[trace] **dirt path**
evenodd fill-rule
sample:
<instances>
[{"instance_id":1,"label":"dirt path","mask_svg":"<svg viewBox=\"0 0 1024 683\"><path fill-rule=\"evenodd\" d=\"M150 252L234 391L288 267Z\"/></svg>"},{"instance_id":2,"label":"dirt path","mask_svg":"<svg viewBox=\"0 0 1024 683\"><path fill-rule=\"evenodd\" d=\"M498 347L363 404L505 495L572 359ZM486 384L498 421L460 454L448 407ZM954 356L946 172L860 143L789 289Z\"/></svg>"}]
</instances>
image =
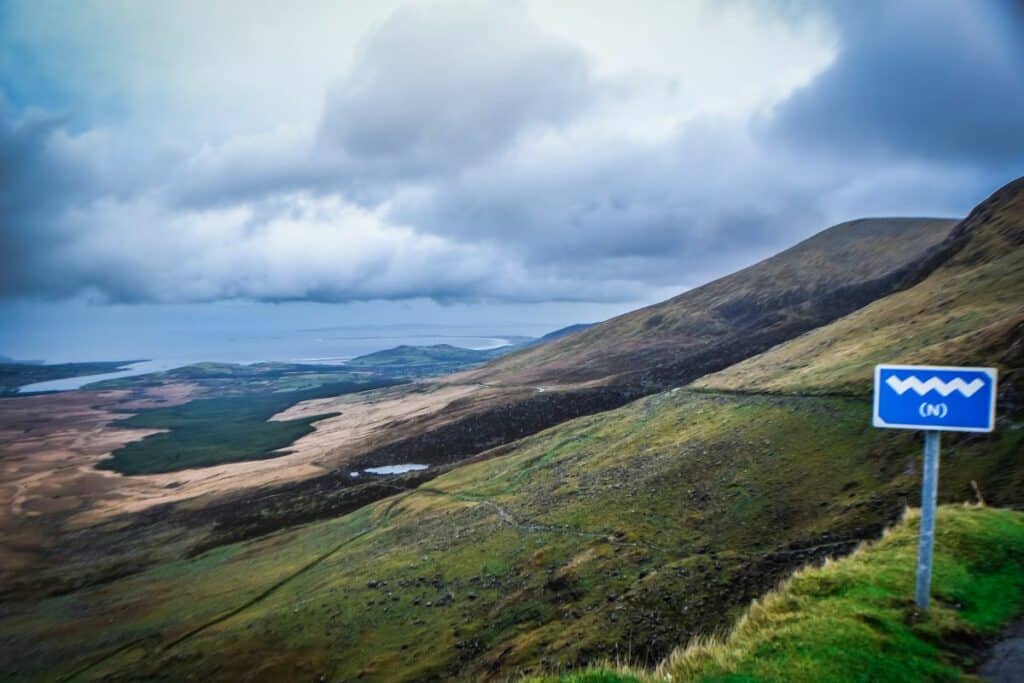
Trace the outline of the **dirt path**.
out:
<instances>
[{"instance_id":1,"label":"dirt path","mask_svg":"<svg viewBox=\"0 0 1024 683\"><path fill-rule=\"evenodd\" d=\"M1001 640L994 645L987 658L978 671L979 678L992 683L1024 683L1024 619L1009 626L1004 632Z\"/></svg>"}]
</instances>

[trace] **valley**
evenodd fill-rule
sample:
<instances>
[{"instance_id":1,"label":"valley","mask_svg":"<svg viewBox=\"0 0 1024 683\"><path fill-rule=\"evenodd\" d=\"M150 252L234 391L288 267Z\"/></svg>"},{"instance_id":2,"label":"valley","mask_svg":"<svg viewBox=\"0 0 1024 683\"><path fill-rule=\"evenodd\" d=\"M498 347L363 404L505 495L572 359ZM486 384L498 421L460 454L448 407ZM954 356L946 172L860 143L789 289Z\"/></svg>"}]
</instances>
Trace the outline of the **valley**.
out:
<instances>
[{"instance_id":1,"label":"valley","mask_svg":"<svg viewBox=\"0 0 1024 683\"><path fill-rule=\"evenodd\" d=\"M543 0L139 1L0 0L0 683L1024 683L1024 2L1017 0L549 2Z\"/></svg>"},{"instance_id":2,"label":"valley","mask_svg":"<svg viewBox=\"0 0 1024 683\"><path fill-rule=\"evenodd\" d=\"M869 399L871 368L879 361L990 365L1000 368L999 429L992 435L955 435L945 441L940 500L1024 506L1024 386L1021 379L1024 260L1024 178L998 191L961 222L935 219L870 219L836 226L771 259L652 307L490 359L443 347L401 348L345 366L203 366L108 382L79 392L0 399L4 552L0 655L11 680L282 680L468 680L534 675L615 660L651 670L688 640L727 629L752 601L803 565L846 554L897 521L918 500L920 442L913 433L872 429ZM429 465L423 470L373 477L366 469L408 463Z\"/></svg>"}]
</instances>

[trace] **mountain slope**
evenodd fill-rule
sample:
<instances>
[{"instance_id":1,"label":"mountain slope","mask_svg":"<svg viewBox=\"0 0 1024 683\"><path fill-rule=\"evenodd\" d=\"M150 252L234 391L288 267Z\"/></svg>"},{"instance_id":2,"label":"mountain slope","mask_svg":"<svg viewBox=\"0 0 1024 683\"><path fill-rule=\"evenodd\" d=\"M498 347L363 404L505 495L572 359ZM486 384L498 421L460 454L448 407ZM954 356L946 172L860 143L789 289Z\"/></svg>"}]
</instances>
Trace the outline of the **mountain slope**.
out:
<instances>
[{"instance_id":1,"label":"mountain slope","mask_svg":"<svg viewBox=\"0 0 1024 683\"><path fill-rule=\"evenodd\" d=\"M1003 187L972 211L949 238L950 257L918 285L874 302L831 325L817 329L748 360L695 382L696 388L801 393L847 393L866 394L870 389L874 364L884 362L995 366L1000 369L1001 398L1019 403L1024 396L1024 379L1020 372L1024 348L1024 177Z\"/></svg>"},{"instance_id":2,"label":"mountain slope","mask_svg":"<svg viewBox=\"0 0 1024 683\"><path fill-rule=\"evenodd\" d=\"M581 418L493 454L489 460L460 468L412 491L371 504L351 514L167 562L125 577L28 603L8 604L0 624L0 656L27 681L83 673L75 680L136 680L158 675L177 681L192 673L199 680L363 679L392 681L487 677L622 657L651 665L689 637L727 627L747 604L799 565L850 549L896 519L906 503L916 503L918 443L912 434L871 429L867 402L848 399L706 395L679 390L646 398L610 413ZM944 444L944 453L957 465L942 472L941 501L971 500L971 480L977 481L991 503L1022 502L1019 460L1024 424L1017 422L993 437Z\"/></svg>"},{"instance_id":3,"label":"mountain slope","mask_svg":"<svg viewBox=\"0 0 1024 683\"><path fill-rule=\"evenodd\" d=\"M392 421L355 443L348 439L331 449L324 436L311 439L312 456L323 473L280 488L243 492L213 510L218 528L231 530L223 537L231 540L345 512L380 496L380 487L348 476L349 469L411 462L446 466L582 415L612 409L666 385L674 386L741 360L921 277L941 255L937 250L953 222L934 219L871 219L837 226L767 261L655 307L592 327L474 370L411 386L403 398L401 389L388 405L411 418ZM315 413L339 412L340 416L317 423L324 435L363 429L352 420L373 406L318 405ZM638 344L618 343L619 336L640 316ZM425 391L440 399L410 412L402 404L420 402ZM562 357L555 365L522 366L553 353ZM638 370L616 375L603 374L608 365L625 364ZM583 379L596 386L572 385ZM693 335L682 327L693 324Z\"/></svg>"},{"instance_id":4,"label":"mountain slope","mask_svg":"<svg viewBox=\"0 0 1024 683\"><path fill-rule=\"evenodd\" d=\"M595 323L579 323L564 327L549 333L535 340L526 343L525 346L533 346L546 343L551 342L592 327Z\"/></svg>"},{"instance_id":5,"label":"mountain slope","mask_svg":"<svg viewBox=\"0 0 1024 683\"><path fill-rule=\"evenodd\" d=\"M867 397L764 395L674 389L638 400L615 410L583 417L494 450L427 483L338 517L168 560L134 574L32 602L8 605L0 626L0 656L28 679L76 674L79 679L131 680L154 676L216 680L301 678L406 680L494 677L613 659L653 665L681 641L728 626L748 603L800 565L849 550L897 519L906 504L917 503L919 442L914 433L871 428ZM972 500L975 481L991 505L1024 505L1024 420L1011 410L995 434L946 438L940 501ZM1022 250L1000 206L991 205L962 225L945 255L949 262L919 284L875 302L880 311L922 291L951 290L968 269L993 278L989 292L1014 291L1020 272L992 266ZM894 312L888 336L914 341L911 319ZM982 353L986 337L968 334L957 341L966 353ZM821 329L838 339L846 318ZM962 307L985 309L989 299L970 299ZM1010 376L1021 368L1012 355L1004 368ZM965 315L963 325L984 324L985 318Z\"/></svg>"},{"instance_id":6,"label":"mountain slope","mask_svg":"<svg viewBox=\"0 0 1024 683\"><path fill-rule=\"evenodd\" d=\"M834 319L913 281L928 265L925 260L957 224L955 220L902 218L894 219L863 219L834 226L765 261L659 304L620 316L550 344L505 357L469 374L477 380L508 384L527 384L592 382L656 387L675 384L721 368Z\"/></svg>"},{"instance_id":7,"label":"mountain slope","mask_svg":"<svg viewBox=\"0 0 1024 683\"><path fill-rule=\"evenodd\" d=\"M218 508L218 527L233 529L225 538L238 539L243 529L266 531L336 514L380 495L378 487L347 476L353 466L375 466L409 462L437 465L454 463L576 417L614 408L666 385L676 386L745 358L921 278L943 254L939 249L955 222L938 219L866 219L836 226L766 261L664 303L583 330L470 371L437 380L429 386L462 391L458 400L437 403L433 410L418 412L414 419L397 421L374 437L374 445L355 454L349 443L338 446L343 458L330 451L317 456L318 466L339 463L323 474L283 489L246 493ZM346 423L349 406L330 409L324 404L317 412L341 412L338 423ZM607 375L607 368L624 364L636 370ZM559 359L554 364L533 364L553 355ZM428 385L419 383L413 390L422 392ZM596 386L572 385L584 381ZM334 428L325 420L324 430Z\"/></svg>"}]
</instances>

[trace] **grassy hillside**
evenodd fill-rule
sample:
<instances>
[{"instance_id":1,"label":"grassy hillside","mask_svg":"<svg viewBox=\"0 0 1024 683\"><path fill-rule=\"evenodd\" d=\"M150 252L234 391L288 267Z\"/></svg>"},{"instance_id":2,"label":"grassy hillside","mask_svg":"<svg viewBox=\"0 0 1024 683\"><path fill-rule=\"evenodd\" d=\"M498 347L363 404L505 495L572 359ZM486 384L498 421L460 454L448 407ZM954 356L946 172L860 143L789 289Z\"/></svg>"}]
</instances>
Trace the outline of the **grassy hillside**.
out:
<instances>
[{"instance_id":1,"label":"grassy hillside","mask_svg":"<svg viewBox=\"0 0 1024 683\"><path fill-rule=\"evenodd\" d=\"M921 363L998 366L1004 396L1024 397L1024 377L1020 376L1024 344L1024 178L1001 189L971 213L952 238L962 244L957 252L919 285L877 301L828 326L821 327L758 356L697 381L694 386L715 389L784 392L840 392L865 394L870 391L873 366L881 362Z\"/></svg>"},{"instance_id":2,"label":"grassy hillside","mask_svg":"<svg viewBox=\"0 0 1024 683\"><path fill-rule=\"evenodd\" d=\"M617 659L650 669L679 644L730 626L752 600L807 563L846 553L893 522L918 499L920 440L914 433L872 429L866 397L826 395L842 384L817 379L824 366L803 375L788 394L751 394L756 385L737 382L726 392L688 388L663 391L608 412L582 417L484 454L426 483L344 515L225 545L203 515L181 527L139 526L134 542L142 549L159 547L162 560L115 578L45 598L6 603L0 621L0 655L15 679L208 680L444 680L538 673ZM896 306L919 287L953 292L961 274L984 272L992 293L1015 291L1020 272L1004 260L1020 250L1012 216L991 203L962 224L943 250L947 264L924 279L939 263L909 263L904 226L845 226L781 259L745 271L730 285L714 283L648 329L655 346L691 324L724 363L744 324L769 331L758 343L791 333L866 296L913 282L920 284L876 302L877 307ZM1024 423L1021 412L1003 409L999 431L990 435L952 435L944 440L940 501L974 500L973 480L991 505L1024 504ZM588 360L627 328L603 324L508 360L565 351L603 329L608 336L567 359L586 373L600 373L627 357L670 372L700 371L684 351L664 365L657 349L649 356L614 355L587 369ZM965 299L958 343L964 354L1002 348L1005 378L1021 371L1013 340L985 336L986 298ZM892 315L886 338L921 344L905 310ZM919 228L918 255L935 244L935 225ZM779 288L779 276L815 263ZM173 510L160 510L154 519L174 521ZM882 244L875 266L864 264ZM247 512L269 515L271 504Z\"/></svg>"},{"instance_id":3,"label":"grassy hillside","mask_svg":"<svg viewBox=\"0 0 1024 683\"><path fill-rule=\"evenodd\" d=\"M558 341L505 357L473 373L473 378L509 384L529 384L590 381L670 385L721 368L838 317L892 291L913 274L915 265L948 235L957 222L951 219L864 219L835 226L767 260L662 303L620 316Z\"/></svg>"},{"instance_id":4,"label":"grassy hillside","mask_svg":"<svg viewBox=\"0 0 1024 683\"><path fill-rule=\"evenodd\" d=\"M393 680L477 676L580 665L617 656L652 665L689 637L729 626L746 604L799 565L850 548L896 518L905 504L916 502L918 444L912 434L870 429L866 402L848 399L711 395L679 391L650 397L613 412L579 419L493 454L491 459L455 470L411 492L376 503L351 514L158 565L124 578L31 603L6 605L0 625L0 660L14 662L18 677L30 680L80 672L78 679L184 678L189 672L204 680L276 680L283 676ZM993 437L950 440L940 495L945 502L971 498L970 480L977 480L991 502L1017 500L1024 486L1018 461L1024 425L1014 424Z\"/></svg>"},{"instance_id":5,"label":"grassy hillside","mask_svg":"<svg viewBox=\"0 0 1024 683\"><path fill-rule=\"evenodd\" d=\"M978 664L975 658L983 638L996 635L1001 625L1024 612L1024 513L971 506L943 506L938 511L933 595L935 603L927 616L917 612L912 599L918 528L918 514L911 514L880 540L841 560L800 570L778 590L755 602L724 639L701 639L679 649L655 671L645 672L609 668L538 679L534 682L701 681L858 681L959 680Z\"/></svg>"},{"instance_id":6,"label":"grassy hillside","mask_svg":"<svg viewBox=\"0 0 1024 683\"><path fill-rule=\"evenodd\" d=\"M523 346L533 346L554 341L582 331L592 327L595 323L580 323L564 327L549 333L539 338L523 344Z\"/></svg>"}]
</instances>

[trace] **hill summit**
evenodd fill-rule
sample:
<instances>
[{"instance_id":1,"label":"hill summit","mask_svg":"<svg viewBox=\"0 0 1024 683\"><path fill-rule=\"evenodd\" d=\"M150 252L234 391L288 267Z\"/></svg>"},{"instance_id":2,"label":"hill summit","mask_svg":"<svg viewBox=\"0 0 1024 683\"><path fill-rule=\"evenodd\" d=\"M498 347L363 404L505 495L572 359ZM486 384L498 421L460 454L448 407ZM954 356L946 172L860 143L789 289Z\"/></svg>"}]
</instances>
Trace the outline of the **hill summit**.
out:
<instances>
[{"instance_id":1,"label":"hill summit","mask_svg":"<svg viewBox=\"0 0 1024 683\"><path fill-rule=\"evenodd\" d=\"M797 335L831 321L915 281L957 224L955 219L919 218L872 218L838 224L762 262L655 305L623 315L549 344L506 357L470 374L476 379L507 384L591 383L635 386L643 393L662 387L681 384L750 356Z\"/></svg>"}]
</instances>

